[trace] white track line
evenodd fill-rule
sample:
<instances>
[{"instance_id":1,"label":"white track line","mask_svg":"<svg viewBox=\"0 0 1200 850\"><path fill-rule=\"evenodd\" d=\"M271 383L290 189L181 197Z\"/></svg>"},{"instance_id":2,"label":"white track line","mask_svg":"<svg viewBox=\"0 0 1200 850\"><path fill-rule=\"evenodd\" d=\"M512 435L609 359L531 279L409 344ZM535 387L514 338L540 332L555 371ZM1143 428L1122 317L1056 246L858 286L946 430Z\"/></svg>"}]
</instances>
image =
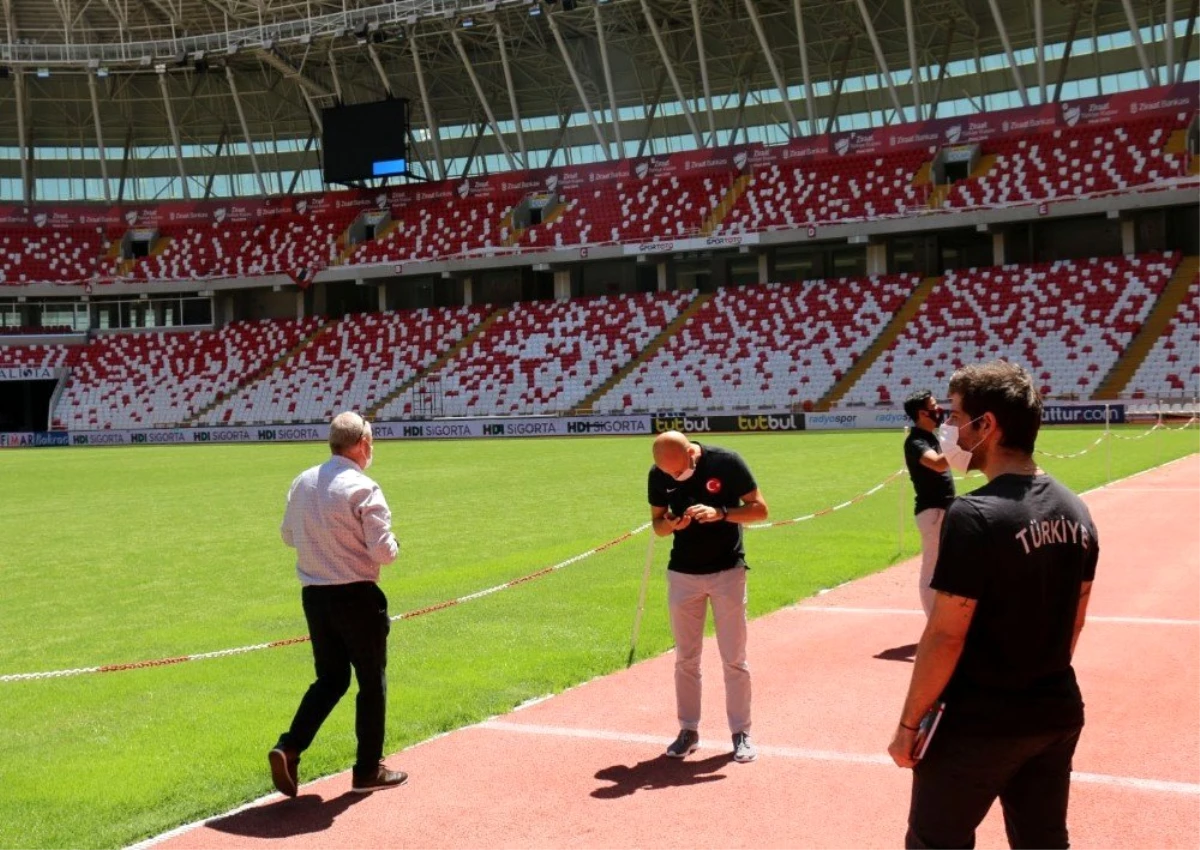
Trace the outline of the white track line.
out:
<instances>
[{"instance_id":1,"label":"white track line","mask_svg":"<svg viewBox=\"0 0 1200 850\"><path fill-rule=\"evenodd\" d=\"M1194 493L1200 492L1200 488L1196 487L1129 487L1117 485L1110 488L1113 492L1126 493Z\"/></svg>"},{"instance_id":2,"label":"white track line","mask_svg":"<svg viewBox=\"0 0 1200 850\"><path fill-rule=\"evenodd\" d=\"M666 741L664 736L507 722L500 720L488 720L473 727L487 730L531 735L614 742L663 747ZM866 754L762 744L755 742L759 753L765 756L797 760L833 762L893 766L891 758L882 754ZM1081 772L1072 773L1072 781L1139 790L1200 797L1200 783L1193 783ZM729 752L729 745L709 745L702 741L699 748L706 751Z\"/></svg>"},{"instance_id":3,"label":"white track line","mask_svg":"<svg viewBox=\"0 0 1200 850\"><path fill-rule=\"evenodd\" d=\"M663 736L529 724L514 723L500 720L490 720L476 725L476 727L495 731L512 732L534 735L629 743L664 748L669 741ZM888 765L894 762L884 754L859 754L825 750L765 745L755 743L760 754L794 759ZM714 745L701 742L699 749L710 751L731 752L731 745Z\"/></svg>"},{"instance_id":4,"label":"white track line","mask_svg":"<svg viewBox=\"0 0 1200 850\"><path fill-rule=\"evenodd\" d=\"M808 612L853 614L870 616L915 615L925 616L923 609L875 607L828 606L812 605L795 605L783 610L810 613ZM1086 623L1107 623L1141 625L1160 625L1169 626L1200 627L1200 619L1188 619L1122 616L1089 615Z\"/></svg>"}]
</instances>

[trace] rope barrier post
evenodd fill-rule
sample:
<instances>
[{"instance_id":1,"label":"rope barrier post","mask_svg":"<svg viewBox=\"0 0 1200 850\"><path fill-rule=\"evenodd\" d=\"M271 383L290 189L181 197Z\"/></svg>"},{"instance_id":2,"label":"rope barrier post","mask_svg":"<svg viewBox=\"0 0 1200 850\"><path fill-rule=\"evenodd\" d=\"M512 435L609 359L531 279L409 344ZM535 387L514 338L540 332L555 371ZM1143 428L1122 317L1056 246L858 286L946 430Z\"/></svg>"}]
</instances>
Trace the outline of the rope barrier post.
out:
<instances>
[{"instance_id":1,"label":"rope barrier post","mask_svg":"<svg viewBox=\"0 0 1200 850\"><path fill-rule=\"evenodd\" d=\"M636 647L640 629L640 624L642 619L650 574L652 565L654 545L656 535L652 527L650 531L645 563L631 637L630 648L626 664L627 668L632 665L636 651Z\"/></svg>"},{"instance_id":2,"label":"rope barrier post","mask_svg":"<svg viewBox=\"0 0 1200 850\"><path fill-rule=\"evenodd\" d=\"M1104 406L1105 418L1105 425L1104 436L1106 437L1107 447L1106 455L1107 461L1107 473L1106 482L1112 483L1112 443L1111 422L1111 405L1106 402Z\"/></svg>"}]
</instances>

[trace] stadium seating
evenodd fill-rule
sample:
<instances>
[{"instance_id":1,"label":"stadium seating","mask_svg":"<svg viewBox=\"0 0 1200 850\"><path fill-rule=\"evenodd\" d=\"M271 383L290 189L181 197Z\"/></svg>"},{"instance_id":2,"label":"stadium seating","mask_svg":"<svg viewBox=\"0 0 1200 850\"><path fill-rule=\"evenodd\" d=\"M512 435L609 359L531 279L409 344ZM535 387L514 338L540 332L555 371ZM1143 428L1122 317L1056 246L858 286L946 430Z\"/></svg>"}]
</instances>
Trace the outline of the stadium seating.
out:
<instances>
[{"instance_id":1,"label":"stadium seating","mask_svg":"<svg viewBox=\"0 0 1200 850\"><path fill-rule=\"evenodd\" d=\"M445 415L519 415L564 412L577 404L641 352L673 320L692 298L691 293L674 293L588 298L566 301L525 302L514 305L470 345L463 349L435 375L440 384ZM412 413L415 395L412 389L379 411L379 419L398 418Z\"/></svg>"},{"instance_id":2,"label":"stadium seating","mask_svg":"<svg viewBox=\"0 0 1200 850\"><path fill-rule=\"evenodd\" d=\"M1125 389L1125 393L1135 398L1179 398L1193 400L1200 396L1200 275L1190 285L1187 294L1167 326L1137 370Z\"/></svg>"},{"instance_id":3,"label":"stadium seating","mask_svg":"<svg viewBox=\"0 0 1200 850\"><path fill-rule=\"evenodd\" d=\"M597 403L598 412L766 409L784 409L820 398L858 358L920 281L913 275L891 276L723 288L646 362L637 367Z\"/></svg>"},{"instance_id":4,"label":"stadium seating","mask_svg":"<svg viewBox=\"0 0 1200 850\"><path fill-rule=\"evenodd\" d=\"M404 382L426 368L464 337L489 311L484 307L459 307L346 316L332 323L303 351L260 380L242 389L206 414L201 421L206 424L289 422L324 422L341 409L369 410Z\"/></svg>"},{"instance_id":5,"label":"stadium seating","mask_svg":"<svg viewBox=\"0 0 1200 850\"><path fill-rule=\"evenodd\" d=\"M734 234L774 229L803 227L809 224L900 215L925 207L929 188L914 186L913 180L921 165L932 157L933 151L908 151L880 156L852 156L803 162L790 167L777 163L756 167L744 193L714 232L720 234Z\"/></svg>"},{"instance_id":6,"label":"stadium seating","mask_svg":"<svg viewBox=\"0 0 1200 850\"><path fill-rule=\"evenodd\" d=\"M139 280L179 280L253 276L268 274L288 274L307 269L314 270L323 268L338 258L337 240L356 214L352 212L318 219L310 216L288 218L265 224L211 224L163 233L172 240L161 254L144 258L136 262L129 277Z\"/></svg>"},{"instance_id":7,"label":"stadium seating","mask_svg":"<svg viewBox=\"0 0 1200 850\"><path fill-rule=\"evenodd\" d=\"M108 247L103 231L92 228L35 228L19 227L0 230L0 285L21 285L33 283L80 283L88 281L101 274L101 257Z\"/></svg>"},{"instance_id":8,"label":"stadium seating","mask_svg":"<svg viewBox=\"0 0 1200 850\"><path fill-rule=\"evenodd\" d=\"M504 223L511 210L525 197L523 192L517 190L488 198L463 198L418 202L401 208L394 213L394 223L381 237L359 244L349 258L350 264L393 263L468 255L490 249L505 247L509 231Z\"/></svg>"},{"instance_id":9,"label":"stadium seating","mask_svg":"<svg viewBox=\"0 0 1200 850\"><path fill-rule=\"evenodd\" d=\"M78 333L71 325L51 325L47 326L39 325L34 326L0 327L0 335L9 336L65 334Z\"/></svg>"},{"instance_id":10,"label":"stadium seating","mask_svg":"<svg viewBox=\"0 0 1200 850\"><path fill-rule=\"evenodd\" d=\"M101 335L80 351L53 417L56 427L88 430L181 424L243 380L264 369L320 326L321 319L277 320L233 323L217 331L123 333Z\"/></svg>"},{"instance_id":11,"label":"stadium seating","mask_svg":"<svg viewBox=\"0 0 1200 850\"><path fill-rule=\"evenodd\" d=\"M1149 120L1108 127L1080 127L1056 129L1050 133L1026 138L1006 138L987 143L984 150L997 156L994 166L985 175L956 182L942 205L947 208L994 206L1123 190L1155 183L1186 174L1189 158L1186 153L1172 154L1163 150L1172 130L1184 124L1188 115L1175 120Z\"/></svg>"},{"instance_id":12,"label":"stadium seating","mask_svg":"<svg viewBox=\"0 0 1200 850\"><path fill-rule=\"evenodd\" d=\"M966 362L1002 358L1022 364L1032 372L1045 396L1087 399L1131 341L1179 263L1179 256L1167 254L1068 261L1035 265L974 269L952 272L938 285L890 347L880 356L842 400L845 405L897 405L913 391L927 389L943 394L952 371Z\"/></svg>"},{"instance_id":13,"label":"stadium seating","mask_svg":"<svg viewBox=\"0 0 1200 850\"><path fill-rule=\"evenodd\" d=\"M615 189L587 187L564 194L564 208L554 220L525 231L518 242L522 247L551 249L560 246L670 240L697 236L709 215L728 190L731 179L702 176L654 177L642 182L633 178L615 183Z\"/></svg>"},{"instance_id":14,"label":"stadium seating","mask_svg":"<svg viewBox=\"0 0 1200 850\"><path fill-rule=\"evenodd\" d=\"M81 345L30 345L6 344L0 346L0 368L59 368L73 365L86 349Z\"/></svg>"}]
</instances>

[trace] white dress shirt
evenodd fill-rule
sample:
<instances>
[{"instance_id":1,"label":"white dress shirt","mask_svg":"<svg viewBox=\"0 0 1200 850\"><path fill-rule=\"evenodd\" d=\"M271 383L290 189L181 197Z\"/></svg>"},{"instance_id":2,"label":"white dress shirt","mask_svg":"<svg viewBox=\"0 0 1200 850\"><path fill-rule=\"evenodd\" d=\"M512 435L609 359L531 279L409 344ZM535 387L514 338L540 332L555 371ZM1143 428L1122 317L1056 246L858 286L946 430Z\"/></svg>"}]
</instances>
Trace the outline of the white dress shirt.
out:
<instances>
[{"instance_id":1,"label":"white dress shirt","mask_svg":"<svg viewBox=\"0 0 1200 850\"><path fill-rule=\"evenodd\" d=\"M391 513L379 485L363 473L354 461L335 454L324 464L310 468L297 476L291 486L281 532L284 543L297 550L296 570L302 585L329 585L378 580L380 565L392 563L398 555L399 545L391 530Z\"/></svg>"}]
</instances>

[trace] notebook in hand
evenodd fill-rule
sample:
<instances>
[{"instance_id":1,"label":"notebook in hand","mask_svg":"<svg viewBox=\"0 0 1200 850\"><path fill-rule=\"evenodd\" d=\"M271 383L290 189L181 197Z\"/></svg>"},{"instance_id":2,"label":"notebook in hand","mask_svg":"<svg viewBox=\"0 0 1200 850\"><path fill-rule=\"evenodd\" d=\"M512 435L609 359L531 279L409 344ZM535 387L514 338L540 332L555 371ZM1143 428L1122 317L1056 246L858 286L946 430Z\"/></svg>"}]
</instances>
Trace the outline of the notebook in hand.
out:
<instances>
[{"instance_id":1,"label":"notebook in hand","mask_svg":"<svg viewBox=\"0 0 1200 850\"><path fill-rule=\"evenodd\" d=\"M923 758L935 733L945 708L945 703L939 700L928 710L919 723L914 740L913 753L913 758L918 761Z\"/></svg>"}]
</instances>

